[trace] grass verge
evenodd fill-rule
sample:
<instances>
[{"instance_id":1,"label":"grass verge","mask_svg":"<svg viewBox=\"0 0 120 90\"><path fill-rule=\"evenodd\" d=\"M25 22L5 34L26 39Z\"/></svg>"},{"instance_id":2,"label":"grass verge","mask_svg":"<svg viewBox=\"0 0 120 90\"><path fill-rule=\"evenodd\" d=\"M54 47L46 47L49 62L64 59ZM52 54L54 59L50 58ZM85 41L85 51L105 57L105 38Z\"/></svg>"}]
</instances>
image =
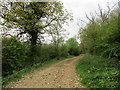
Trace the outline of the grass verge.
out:
<instances>
[{"instance_id":1,"label":"grass verge","mask_svg":"<svg viewBox=\"0 0 120 90\"><path fill-rule=\"evenodd\" d=\"M5 88L7 84L11 83L9 82L14 82L23 77L25 77L23 76L33 71L38 68L42 67L43 66L49 66L54 63L60 60L67 59L67 58L71 58L74 56L68 56L66 57L62 57L58 59L52 59L43 63L39 63L34 65L31 67L32 66L26 67L23 69L19 71L15 71L14 74L10 75L6 77L2 78L2 84L3 86L1 87Z\"/></svg>"},{"instance_id":2,"label":"grass verge","mask_svg":"<svg viewBox=\"0 0 120 90\"><path fill-rule=\"evenodd\" d=\"M98 56L93 56L89 55L89 56L84 57L77 61L79 62L77 64L76 67L77 74L78 74L80 78L80 82L89 88L119 88L120 86L119 86L120 84L119 77L120 79L119 74L119 67L120 63L116 63L119 62L115 59L106 59L102 57Z\"/></svg>"}]
</instances>

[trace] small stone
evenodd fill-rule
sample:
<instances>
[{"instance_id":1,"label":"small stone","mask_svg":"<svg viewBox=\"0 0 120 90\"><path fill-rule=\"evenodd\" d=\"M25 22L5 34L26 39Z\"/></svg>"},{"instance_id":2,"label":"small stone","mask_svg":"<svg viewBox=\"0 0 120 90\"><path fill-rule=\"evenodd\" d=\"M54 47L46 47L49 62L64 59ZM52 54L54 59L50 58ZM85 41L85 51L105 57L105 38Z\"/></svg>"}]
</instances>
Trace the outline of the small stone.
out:
<instances>
[{"instance_id":1,"label":"small stone","mask_svg":"<svg viewBox=\"0 0 120 90\"><path fill-rule=\"evenodd\" d=\"M61 88L60 84L59 87L60 88Z\"/></svg>"}]
</instances>

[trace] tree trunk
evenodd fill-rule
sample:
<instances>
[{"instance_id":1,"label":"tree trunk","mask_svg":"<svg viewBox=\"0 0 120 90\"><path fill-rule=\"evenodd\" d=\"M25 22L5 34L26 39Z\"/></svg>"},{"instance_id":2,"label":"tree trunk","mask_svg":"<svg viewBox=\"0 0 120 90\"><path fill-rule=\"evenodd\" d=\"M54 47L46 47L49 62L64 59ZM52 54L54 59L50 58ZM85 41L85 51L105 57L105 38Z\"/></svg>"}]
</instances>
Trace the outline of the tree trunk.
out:
<instances>
[{"instance_id":1,"label":"tree trunk","mask_svg":"<svg viewBox=\"0 0 120 90\"><path fill-rule=\"evenodd\" d=\"M37 45L36 47L38 37L38 33L36 32L32 32L31 34L30 32L31 38L30 40L31 44L30 49L30 53L31 65L35 64L36 63L37 51Z\"/></svg>"},{"instance_id":2,"label":"tree trunk","mask_svg":"<svg viewBox=\"0 0 120 90\"><path fill-rule=\"evenodd\" d=\"M37 32L33 32L29 35L31 35L31 40L30 38L31 44L32 46L33 44L33 46L37 44L38 33Z\"/></svg>"}]
</instances>

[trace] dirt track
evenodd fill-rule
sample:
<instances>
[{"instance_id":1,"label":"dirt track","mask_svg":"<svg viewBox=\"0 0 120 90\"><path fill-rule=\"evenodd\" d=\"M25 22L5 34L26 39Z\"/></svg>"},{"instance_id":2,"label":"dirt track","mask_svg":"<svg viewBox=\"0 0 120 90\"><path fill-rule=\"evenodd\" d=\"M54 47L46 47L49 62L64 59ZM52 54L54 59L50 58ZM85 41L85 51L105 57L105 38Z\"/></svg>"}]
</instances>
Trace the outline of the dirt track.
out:
<instances>
[{"instance_id":1,"label":"dirt track","mask_svg":"<svg viewBox=\"0 0 120 90\"><path fill-rule=\"evenodd\" d=\"M81 57L79 56L80 57L76 57L69 59L67 59L63 60L51 65L51 66L44 68L40 68L24 76L24 78L23 78L18 81L14 83L9 84L7 87L14 88L84 88L84 86L83 86L78 82L79 78L77 76L75 72L75 67L76 61Z\"/></svg>"}]
</instances>

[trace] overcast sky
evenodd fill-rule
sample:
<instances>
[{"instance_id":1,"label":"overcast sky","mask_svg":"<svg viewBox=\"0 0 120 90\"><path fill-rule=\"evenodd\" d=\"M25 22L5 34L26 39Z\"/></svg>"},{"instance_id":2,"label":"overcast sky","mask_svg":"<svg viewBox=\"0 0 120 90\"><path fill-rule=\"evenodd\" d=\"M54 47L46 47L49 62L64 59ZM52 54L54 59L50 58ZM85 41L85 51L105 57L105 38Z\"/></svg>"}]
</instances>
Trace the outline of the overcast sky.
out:
<instances>
[{"instance_id":1,"label":"overcast sky","mask_svg":"<svg viewBox=\"0 0 120 90\"><path fill-rule=\"evenodd\" d=\"M90 12L93 12L94 14L95 9L98 13L98 8L99 10L98 5L99 3L100 5L103 10L107 10L107 6L109 2L110 6L111 7L116 4L119 0L61 0L59 1L63 2L64 6L64 8L68 9L67 10L72 12L74 17L74 21L70 22L69 25L70 26L64 25L64 29L65 27L66 29L69 34L68 38L72 37L78 34L79 28L79 26L77 24L79 20L80 19L81 19L87 22L86 16L85 13L89 15ZM81 26L83 25L81 24L80 24Z\"/></svg>"}]
</instances>

